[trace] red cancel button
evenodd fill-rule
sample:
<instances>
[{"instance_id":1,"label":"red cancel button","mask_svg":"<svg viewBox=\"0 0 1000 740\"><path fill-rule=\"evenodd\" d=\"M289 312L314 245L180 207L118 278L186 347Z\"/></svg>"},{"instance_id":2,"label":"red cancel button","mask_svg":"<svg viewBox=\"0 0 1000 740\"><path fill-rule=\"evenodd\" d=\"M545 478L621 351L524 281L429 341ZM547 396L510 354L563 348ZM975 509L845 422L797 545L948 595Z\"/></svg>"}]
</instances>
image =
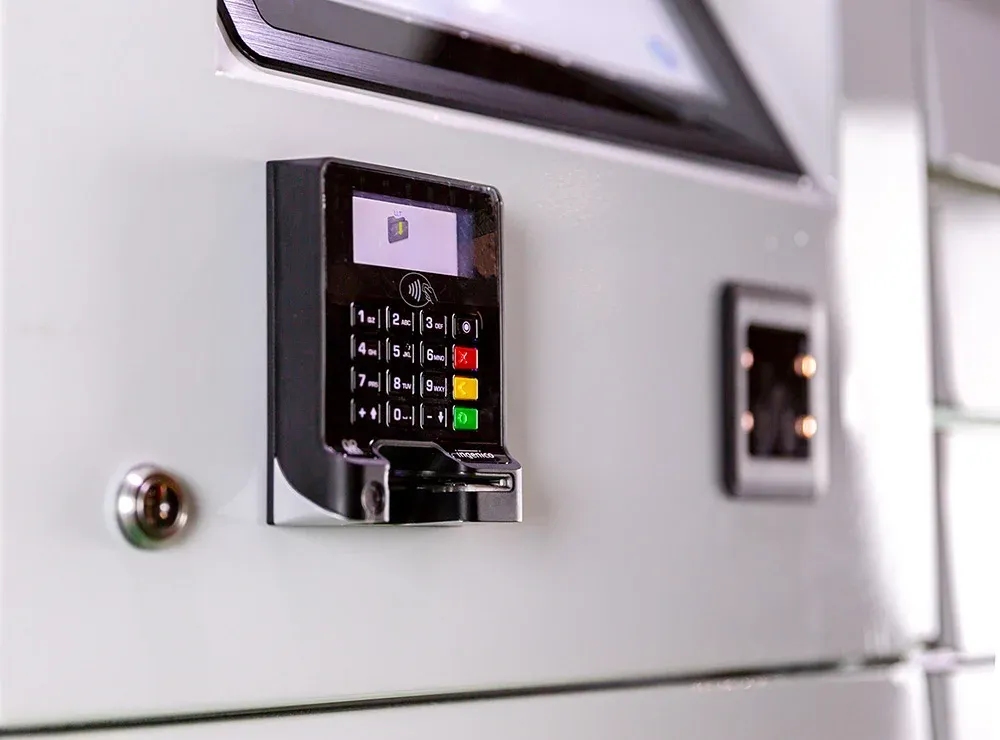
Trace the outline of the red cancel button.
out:
<instances>
[{"instance_id":1,"label":"red cancel button","mask_svg":"<svg viewBox=\"0 0 1000 740\"><path fill-rule=\"evenodd\" d=\"M478 350L473 348L454 346L453 367L459 370L478 370Z\"/></svg>"}]
</instances>

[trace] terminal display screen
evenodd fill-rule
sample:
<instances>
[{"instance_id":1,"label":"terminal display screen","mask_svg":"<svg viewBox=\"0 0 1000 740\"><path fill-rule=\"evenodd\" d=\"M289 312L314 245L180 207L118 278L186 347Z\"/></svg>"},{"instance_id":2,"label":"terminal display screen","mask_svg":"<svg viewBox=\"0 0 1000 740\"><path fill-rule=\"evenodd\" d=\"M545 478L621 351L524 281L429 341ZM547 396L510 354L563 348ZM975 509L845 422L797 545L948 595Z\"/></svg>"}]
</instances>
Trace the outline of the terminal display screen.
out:
<instances>
[{"instance_id":1,"label":"terminal display screen","mask_svg":"<svg viewBox=\"0 0 1000 740\"><path fill-rule=\"evenodd\" d=\"M353 262L359 264L454 276L472 277L474 269L474 225L472 212L465 209L356 191L352 197L353 247Z\"/></svg>"}]
</instances>

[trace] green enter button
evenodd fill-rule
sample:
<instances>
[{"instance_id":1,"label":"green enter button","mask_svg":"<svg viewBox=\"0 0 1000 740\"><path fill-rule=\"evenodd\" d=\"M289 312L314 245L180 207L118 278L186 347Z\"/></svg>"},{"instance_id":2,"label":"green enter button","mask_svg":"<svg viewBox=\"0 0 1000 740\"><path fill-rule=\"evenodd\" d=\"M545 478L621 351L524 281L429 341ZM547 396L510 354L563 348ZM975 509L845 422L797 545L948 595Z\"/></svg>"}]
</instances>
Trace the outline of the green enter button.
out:
<instances>
[{"instance_id":1,"label":"green enter button","mask_svg":"<svg viewBox=\"0 0 1000 740\"><path fill-rule=\"evenodd\" d=\"M473 431L478 429L478 410L475 408L456 406L453 410L453 430L464 430Z\"/></svg>"}]
</instances>

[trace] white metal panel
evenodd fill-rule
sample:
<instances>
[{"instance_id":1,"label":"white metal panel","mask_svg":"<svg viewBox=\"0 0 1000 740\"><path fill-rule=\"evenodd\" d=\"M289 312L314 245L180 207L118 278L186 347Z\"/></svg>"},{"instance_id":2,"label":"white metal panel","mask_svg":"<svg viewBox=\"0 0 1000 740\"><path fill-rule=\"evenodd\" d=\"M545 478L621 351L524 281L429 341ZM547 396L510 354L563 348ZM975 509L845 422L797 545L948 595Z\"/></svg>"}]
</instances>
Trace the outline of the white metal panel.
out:
<instances>
[{"instance_id":1,"label":"white metal panel","mask_svg":"<svg viewBox=\"0 0 1000 740\"><path fill-rule=\"evenodd\" d=\"M1000 478L997 469L997 460L1000 455L1000 428L964 428L942 434L940 442L940 479L942 546L941 551L943 596L942 639L947 646L975 655L994 655L997 647L997 626L1000 622L1000 605L996 585L996 564L1000 555L996 542L995 523L1000 510L997 500Z\"/></svg>"},{"instance_id":2,"label":"white metal panel","mask_svg":"<svg viewBox=\"0 0 1000 740\"><path fill-rule=\"evenodd\" d=\"M501 740L551 740L558 737L576 740L606 740L610 738L698 740L733 740L751 738L780 740L931 740L925 688L922 677L907 670L846 678L806 678L765 681L739 681L711 684L422 706L268 719L63 735L68 739L106 738L110 740L155 740L166 737L187 740L282 738L289 740L370 739Z\"/></svg>"},{"instance_id":3,"label":"white metal panel","mask_svg":"<svg viewBox=\"0 0 1000 740\"><path fill-rule=\"evenodd\" d=\"M930 676L930 692L935 740L992 740L996 738L997 681L993 666L967 666L950 673Z\"/></svg>"},{"instance_id":4,"label":"white metal panel","mask_svg":"<svg viewBox=\"0 0 1000 740\"><path fill-rule=\"evenodd\" d=\"M996 84L995 73L1000 67L1000 8L966 0L926 0L925 41L920 50L927 79L926 101L928 117L930 154L933 164L968 175L1000 183L1000 140L996 133L1000 126L1000 91Z\"/></svg>"},{"instance_id":5,"label":"white metal panel","mask_svg":"<svg viewBox=\"0 0 1000 740\"><path fill-rule=\"evenodd\" d=\"M934 289L936 394L940 402L980 413L1000 413L1000 336L996 331L996 317L1000 315L1000 293L995 276L1000 275L1000 193L959 185L938 182L934 186L931 199L931 229Z\"/></svg>"},{"instance_id":6,"label":"white metal panel","mask_svg":"<svg viewBox=\"0 0 1000 740\"><path fill-rule=\"evenodd\" d=\"M718 482L718 288L730 278L786 285L829 299L831 204L796 186L260 71L234 56L221 41L212 0L36 0L3 3L3 365L0 514L0 720L13 723L145 715L776 664L901 651L934 633L932 499L926 346L922 342L921 244L901 259L886 250L880 228L855 219L853 248L835 267L870 276L851 293L868 307L860 321L832 314L832 340L859 368L853 349L899 337L896 357L912 371L887 393L883 376L832 367L832 477L829 495L800 505L727 501ZM264 161L326 154L494 184L505 198L509 444L526 471L524 525L451 529L282 531L261 524L265 458ZM197 523L183 546L156 553L132 551L105 522L101 507L116 473L142 459L168 465L188 481L198 499ZM872 302L879 274L911 305L905 314ZM840 425L841 404L860 410Z\"/></svg>"}]
</instances>

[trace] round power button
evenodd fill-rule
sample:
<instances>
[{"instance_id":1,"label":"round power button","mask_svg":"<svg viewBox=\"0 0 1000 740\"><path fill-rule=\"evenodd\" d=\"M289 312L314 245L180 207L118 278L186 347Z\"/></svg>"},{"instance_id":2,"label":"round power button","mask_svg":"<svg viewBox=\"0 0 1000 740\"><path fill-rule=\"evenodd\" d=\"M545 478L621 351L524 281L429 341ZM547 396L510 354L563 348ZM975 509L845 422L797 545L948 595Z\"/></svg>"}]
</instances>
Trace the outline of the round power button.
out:
<instances>
[{"instance_id":1,"label":"round power button","mask_svg":"<svg viewBox=\"0 0 1000 740\"><path fill-rule=\"evenodd\" d=\"M465 315L456 315L453 320L454 334L456 339L464 339L473 340L477 338L478 332L478 320L475 316Z\"/></svg>"}]
</instances>

